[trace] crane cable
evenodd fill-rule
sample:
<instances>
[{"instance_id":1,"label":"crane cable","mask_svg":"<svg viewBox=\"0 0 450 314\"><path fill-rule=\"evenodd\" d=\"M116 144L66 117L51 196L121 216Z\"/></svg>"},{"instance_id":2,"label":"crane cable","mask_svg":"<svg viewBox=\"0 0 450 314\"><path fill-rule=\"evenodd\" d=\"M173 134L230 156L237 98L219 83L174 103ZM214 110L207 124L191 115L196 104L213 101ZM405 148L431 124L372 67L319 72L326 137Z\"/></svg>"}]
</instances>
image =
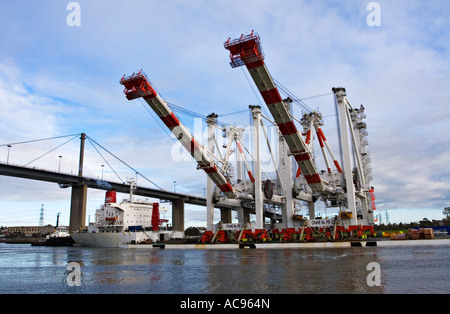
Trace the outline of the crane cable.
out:
<instances>
[{"instance_id":1,"label":"crane cable","mask_svg":"<svg viewBox=\"0 0 450 314\"><path fill-rule=\"evenodd\" d=\"M309 113L313 112L313 110L305 103L291 92L284 86L278 81L275 78L273 79L276 85L279 89L293 100L295 104L296 104L301 107Z\"/></svg>"}]
</instances>

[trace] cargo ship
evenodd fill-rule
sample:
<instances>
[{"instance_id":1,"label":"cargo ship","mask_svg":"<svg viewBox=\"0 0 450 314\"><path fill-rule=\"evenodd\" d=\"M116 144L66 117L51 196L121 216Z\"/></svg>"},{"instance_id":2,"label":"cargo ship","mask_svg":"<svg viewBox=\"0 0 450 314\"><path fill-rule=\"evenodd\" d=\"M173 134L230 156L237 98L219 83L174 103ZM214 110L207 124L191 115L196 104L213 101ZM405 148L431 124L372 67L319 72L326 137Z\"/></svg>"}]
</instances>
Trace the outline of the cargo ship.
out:
<instances>
[{"instance_id":1,"label":"cargo ship","mask_svg":"<svg viewBox=\"0 0 450 314\"><path fill-rule=\"evenodd\" d=\"M164 219L160 219L159 210L159 203L154 203L143 200L134 199L133 192L135 188L135 184L133 180L130 183L130 195L129 199L125 199L120 203L116 201L117 196L115 191L106 191L105 202L100 208L96 210L95 218L95 222L89 224L88 228L71 233L72 237L77 244L82 246L99 247L119 247L125 244L139 244L144 243L148 244L157 241L162 241L170 239L171 233L167 227L168 220Z\"/></svg>"}]
</instances>

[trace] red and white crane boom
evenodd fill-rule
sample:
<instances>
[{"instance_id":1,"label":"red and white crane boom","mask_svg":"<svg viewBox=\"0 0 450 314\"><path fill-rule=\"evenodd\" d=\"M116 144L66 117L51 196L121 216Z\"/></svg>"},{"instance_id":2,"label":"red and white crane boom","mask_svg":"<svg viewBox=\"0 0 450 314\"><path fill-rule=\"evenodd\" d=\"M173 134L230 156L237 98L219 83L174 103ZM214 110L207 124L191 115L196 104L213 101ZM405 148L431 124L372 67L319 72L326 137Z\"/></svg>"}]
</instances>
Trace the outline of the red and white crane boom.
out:
<instances>
[{"instance_id":1,"label":"red and white crane boom","mask_svg":"<svg viewBox=\"0 0 450 314\"><path fill-rule=\"evenodd\" d=\"M233 40L228 39L224 44L225 48L230 51L231 66L234 68L244 65L246 66L260 93L273 117L289 148L290 152L294 157L298 164L308 184L314 192L322 193L331 190L327 182L322 180L315 164L312 159L312 154L308 146L302 138L293 121L264 62L264 56L261 48L259 35L253 33Z\"/></svg>"},{"instance_id":2,"label":"red and white crane boom","mask_svg":"<svg viewBox=\"0 0 450 314\"><path fill-rule=\"evenodd\" d=\"M229 198L236 198L239 194L232 186L225 176L219 171L213 159L208 154L207 149L198 143L191 134L189 130L184 126L170 109L166 103L157 93L150 83L148 78L142 71L127 77L124 75L119 83L125 86L124 92L128 100L131 100L142 97L163 122L171 131L178 140L198 163L198 168L203 169L206 173L223 193Z\"/></svg>"}]
</instances>

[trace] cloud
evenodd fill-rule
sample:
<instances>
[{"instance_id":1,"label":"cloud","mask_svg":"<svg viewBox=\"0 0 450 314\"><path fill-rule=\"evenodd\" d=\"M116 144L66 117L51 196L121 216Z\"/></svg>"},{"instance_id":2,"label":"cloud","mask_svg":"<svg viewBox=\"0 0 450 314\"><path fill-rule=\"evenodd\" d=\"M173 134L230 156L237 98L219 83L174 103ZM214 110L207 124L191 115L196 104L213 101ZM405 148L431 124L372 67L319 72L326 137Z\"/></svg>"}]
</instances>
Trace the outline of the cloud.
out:
<instances>
[{"instance_id":1,"label":"cloud","mask_svg":"<svg viewBox=\"0 0 450 314\"><path fill-rule=\"evenodd\" d=\"M46 99L39 96L29 93L26 86L20 82L20 70L16 67L5 66L0 64L0 114L2 118L2 122L0 125L0 137L4 140L13 138L19 140L25 138L31 134L34 136L50 135L54 135L58 126L57 115L63 112L51 99Z\"/></svg>"}]
</instances>

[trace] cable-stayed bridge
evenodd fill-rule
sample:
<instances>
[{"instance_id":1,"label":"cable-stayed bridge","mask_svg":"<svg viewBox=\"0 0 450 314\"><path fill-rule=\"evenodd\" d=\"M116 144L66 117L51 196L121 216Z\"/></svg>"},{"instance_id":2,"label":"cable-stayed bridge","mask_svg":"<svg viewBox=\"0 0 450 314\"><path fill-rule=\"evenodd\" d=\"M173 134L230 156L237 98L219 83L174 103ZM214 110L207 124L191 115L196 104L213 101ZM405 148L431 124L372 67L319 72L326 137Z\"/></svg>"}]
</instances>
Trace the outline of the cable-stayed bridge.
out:
<instances>
[{"instance_id":1,"label":"cable-stayed bridge","mask_svg":"<svg viewBox=\"0 0 450 314\"><path fill-rule=\"evenodd\" d=\"M0 175L12 177L56 183L62 188L72 188L71 198L70 219L70 231L74 231L85 226L87 193L88 188L104 190L113 190L120 193L129 193L130 189L130 185L125 182L117 182L95 178L87 177L83 175L84 152L84 145L86 138L93 141L83 133L75 135L81 139L79 158L79 170L77 174L69 174L51 170L38 168L27 165L17 165L9 163L9 149L13 146L10 144L4 144L8 149L8 157L6 163L0 161ZM145 187L137 185L133 194L172 202L172 226L175 231L184 231L184 203L203 206L206 206L206 199L201 197L172 192L163 189L130 166L124 163L129 167L137 174L139 174L157 187L155 188ZM21 144L27 142L20 142Z\"/></svg>"}]
</instances>

